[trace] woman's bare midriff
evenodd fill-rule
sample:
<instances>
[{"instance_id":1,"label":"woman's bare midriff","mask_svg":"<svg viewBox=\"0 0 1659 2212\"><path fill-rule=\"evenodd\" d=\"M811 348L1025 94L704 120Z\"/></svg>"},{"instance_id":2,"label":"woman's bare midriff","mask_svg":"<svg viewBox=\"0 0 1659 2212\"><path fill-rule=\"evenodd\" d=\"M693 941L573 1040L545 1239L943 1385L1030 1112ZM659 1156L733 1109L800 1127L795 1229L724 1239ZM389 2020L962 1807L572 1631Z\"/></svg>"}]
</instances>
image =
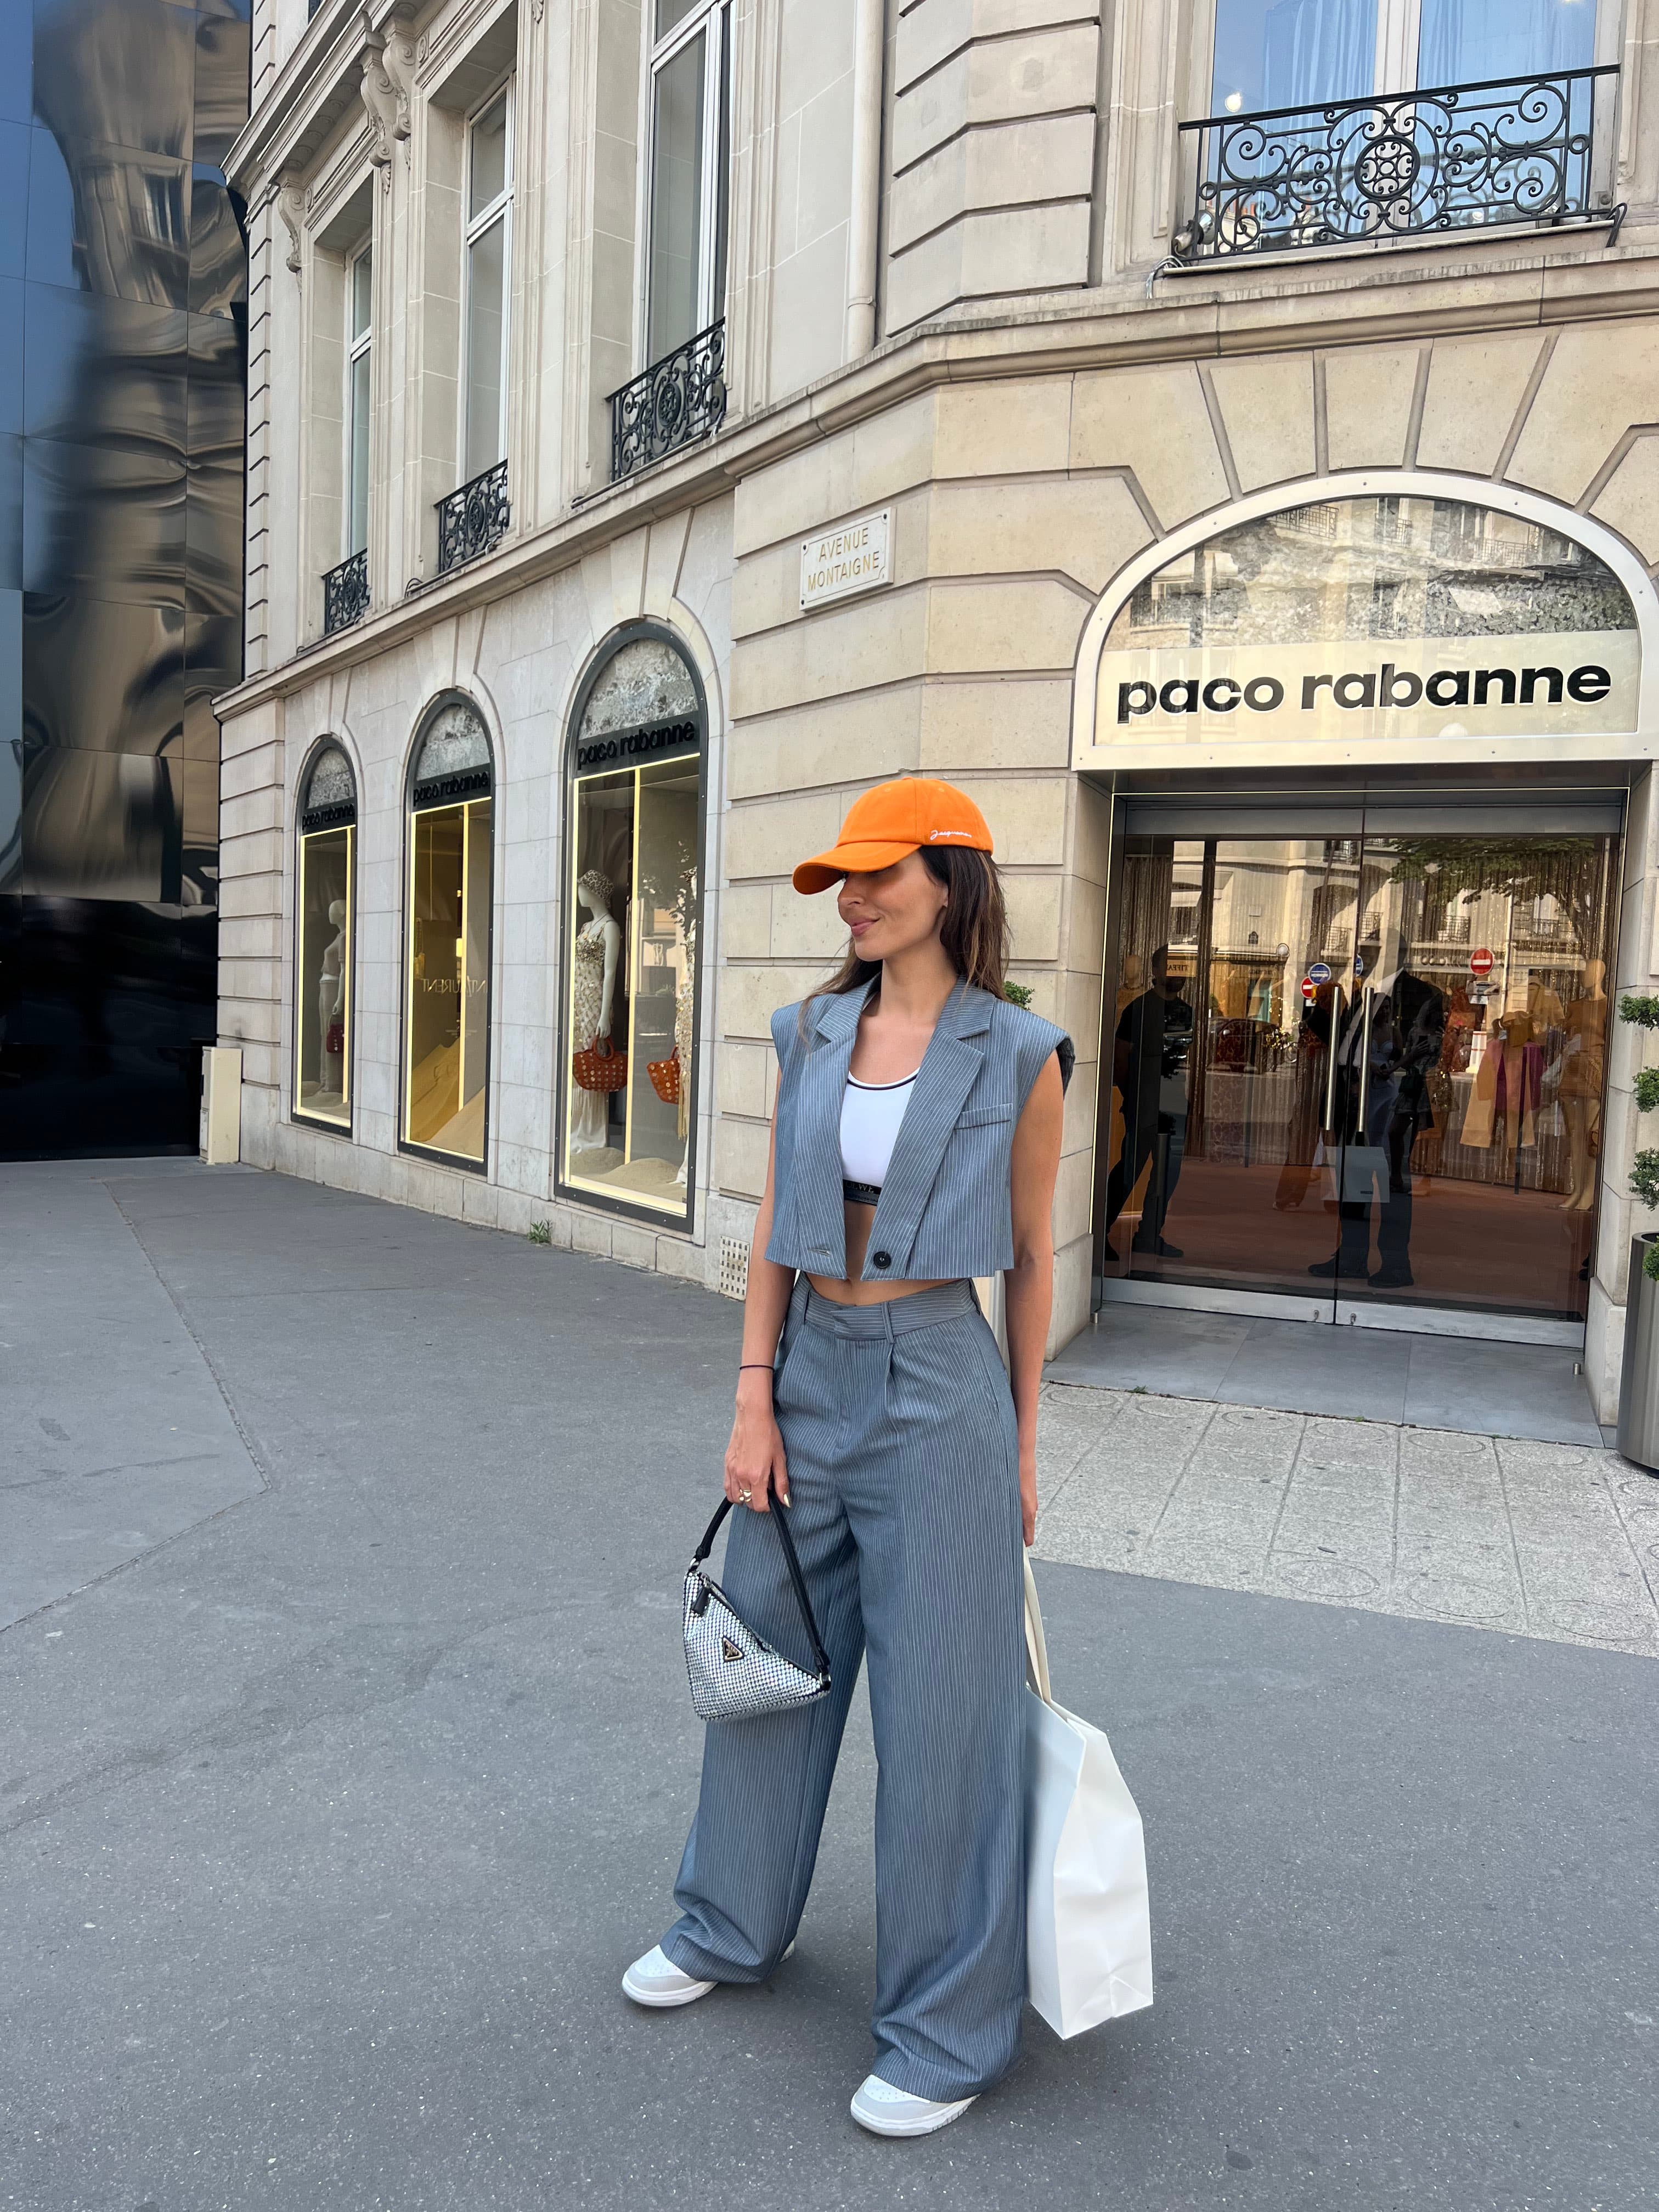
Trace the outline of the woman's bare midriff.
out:
<instances>
[{"instance_id":1,"label":"woman's bare midriff","mask_svg":"<svg viewBox=\"0 0 1659 2212\"><path fill-rule=\"evenodd\" d=\"M850 1306L864 1306L884 1303L940 1285L938 1280L870 1282L860 1280L876 1209L847 1199L844 1202L847 1279L843 1280L809 1273L807 1279L812 1289L830 1302Z\"/></svg>"}]
</instances>

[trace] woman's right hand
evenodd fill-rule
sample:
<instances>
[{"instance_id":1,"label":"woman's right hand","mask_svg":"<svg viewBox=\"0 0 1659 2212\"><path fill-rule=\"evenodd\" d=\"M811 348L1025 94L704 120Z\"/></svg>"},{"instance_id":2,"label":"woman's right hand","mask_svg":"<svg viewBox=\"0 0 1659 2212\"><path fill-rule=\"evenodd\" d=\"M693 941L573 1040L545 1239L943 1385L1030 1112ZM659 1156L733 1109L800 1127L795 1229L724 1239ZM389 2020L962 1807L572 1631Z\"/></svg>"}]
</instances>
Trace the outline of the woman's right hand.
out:
<instances>
[{"instance_id":1,"label":"woman's right hand","mask_svg":"<svg viewBox=\"0 0 1659 2212\"><path fill-rule=\"evenodd\" d=\"M773 1407L771 1371L753 1368L739 1374L733 1425L725 1459L725 1495L731 1503L746 1504L753 1512L766 1512L773 1489L787 1508L790 1501L785 1449Z\"/></svg>"}]
</instances>

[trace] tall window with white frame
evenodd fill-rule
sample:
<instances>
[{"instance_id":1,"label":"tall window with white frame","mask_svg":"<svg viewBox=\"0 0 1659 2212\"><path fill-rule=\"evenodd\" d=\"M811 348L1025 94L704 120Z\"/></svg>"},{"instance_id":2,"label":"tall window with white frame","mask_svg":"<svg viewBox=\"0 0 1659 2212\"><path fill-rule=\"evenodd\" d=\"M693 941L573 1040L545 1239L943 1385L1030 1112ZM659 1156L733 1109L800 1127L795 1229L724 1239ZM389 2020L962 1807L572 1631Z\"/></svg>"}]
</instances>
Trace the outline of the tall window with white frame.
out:
<instances>
[{"instance_id":1,"label":"tall window with white frame","mask_svg":"<svg viewBox=\"0 0 1659 2212\"><path fill-rule=\"evenodd\" d=\"M341 398L343 444L341 560L324 578L325 635L347 627L366 613L369 601L368 565L372 388L373 292L373 241L367 240L346 260L344 288L344 389Z\"/></svg>"},{"instance_id":2,"label":"tall window with white frame","mask_svg":"<svg viewBox=\"0 0 1659 2212\"><path fill-rule=\"evenodd\" d=\"M368 542L373 268L373 245L366 243L349 263L347 285L347 387L345 398L346 449L345 555L366 551Z\"/></svg>"},{"instance_id":3,"label":"tall window with white frame","mask_svg":"<svg viewBox=\"0 0 1659 2212\"><path fill-rule=\"evenodd\" d=\"M1215 0L1208 121L1186 126L1194 198L1175 244L1179 258L1216 258L1503 224L1613 220L1607 184L1616 70L1597 61L1610 33L1598 33L1598 0Z\"/></svg>"},{"instance_id":4,"label":"tall window with white frame","mask_svg":"<svg viewBox=\"0 0 1659 2212\"><path fill-rule=\"evenodd\" d=\"M1215 23L1212 112L1235 114L1425 88L1468 85L1587 68L1595 63L1596 0L1218 0Z\"/></svg>"},{"instance_id":5,"label":"tall window with white frame","mask_svg":"<svg viewBox=\"0 0 1659 2212\"><path fill-rule=\"evenodd\" d=\"M439 505L439 573L489 550L504 536L510 517L507 485L507 451L514 161L514 98L509 80L471 117L466 125L460 417L461 484Z\"/></svg>"},{"instance_id":6,"label":"tall window with white frame","mask_svg":"<svg viewBox=\"0 0 1659 2212\"><path fill-rule=\"evenodd\" d=\"M505 458L507 327L513 139L511 89L504 86L468 125L465 289L464 477L471 480Z\"/></svg>"},{"instance_id":7,"label":"tall window with white frame","mask_svg":"<svg viewBox=\"0 0 1659 2212\"><path fill-rule=\"evenodd\" d=\"M623 477L718 429L725 416L724 328L729 168L732 18L732 0L647 0L648 59L640 304L644 361L634 379L612 395L612 477Z\"/></svg>"},{"instance_id":8,"label":"tall window with white frame","mask_svg":"<svg viewBox=\"0 0 1659 2212\"><path fill-rule=\"evenodd\" d=\"M650 64L650 141L646 315L647 358L659 362L720 317L724 302L729 149L731 0L654 0L654 36Z\"/></svg>"}]
</instances>

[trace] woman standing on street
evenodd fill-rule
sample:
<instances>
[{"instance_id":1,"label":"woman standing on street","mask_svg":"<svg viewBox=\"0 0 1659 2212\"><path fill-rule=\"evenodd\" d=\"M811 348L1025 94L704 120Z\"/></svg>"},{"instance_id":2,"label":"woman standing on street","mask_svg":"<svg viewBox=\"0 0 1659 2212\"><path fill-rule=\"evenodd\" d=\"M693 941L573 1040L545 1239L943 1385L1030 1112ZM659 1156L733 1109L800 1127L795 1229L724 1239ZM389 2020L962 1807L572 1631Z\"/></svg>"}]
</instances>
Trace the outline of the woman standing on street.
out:
<instances>
[{"instance_id":1,"label":"woman standing on street","mask_svg":"<svg viewBox=\"0 0 1659 2212\"><path fill-rule=\"evenodd\" d=\"M698 1807L674 1893L681 1917L623 1978L625 1993L642 2006L683 2006L721 1984L765 1981L792 1945L806 1894L859 1660L866 1650L878 1761L876 2064L852 2100L853 2118L880 2136L921 2136L947 2124L1013 2063L1024 1996L1022 1547L1035 1533L1036 1400L1051 1305L1051 1212L1072 1047L1062 1031L1006 1000L1006 924L990 833L977 807L948 783L906 778L859 798L834 848L794 869L796 889L816 893L836 883L852 944L832 981L772 1020L780 1068L769 1172L754 1240L725 1494L738 1505L721 1580L744 1620L787 1654L801 1634L780 1543L762 1522L775 1500L786 1508L834 1679L829 1697L793 1711L709 1725ZM1012 1387L969 1279L1004 1271Z\"/></svg>"}]
</instances>

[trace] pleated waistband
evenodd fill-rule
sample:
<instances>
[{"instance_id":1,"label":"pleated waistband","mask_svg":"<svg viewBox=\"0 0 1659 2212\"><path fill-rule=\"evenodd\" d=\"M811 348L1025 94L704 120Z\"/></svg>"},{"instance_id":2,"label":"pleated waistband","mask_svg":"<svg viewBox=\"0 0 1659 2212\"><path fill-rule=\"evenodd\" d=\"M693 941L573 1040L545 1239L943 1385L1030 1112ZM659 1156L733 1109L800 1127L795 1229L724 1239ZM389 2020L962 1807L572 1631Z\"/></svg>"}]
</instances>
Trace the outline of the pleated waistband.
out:
<instances>
[{"instance_id":1,"label":"pleated waistband","mask_svg":"<svg viewBox=\"0 0 1659 2212\"><path fill-rule=\"evenodd\" d=\"M972 1281L963 1279L870 1305L842 1305L822 1297L802 1278L798 1279L792 1302L802 1322L830 1334L856 1339L887 1339L915 1330L939 1326L980 1310Z\"/></svg>"}]
</instances>

